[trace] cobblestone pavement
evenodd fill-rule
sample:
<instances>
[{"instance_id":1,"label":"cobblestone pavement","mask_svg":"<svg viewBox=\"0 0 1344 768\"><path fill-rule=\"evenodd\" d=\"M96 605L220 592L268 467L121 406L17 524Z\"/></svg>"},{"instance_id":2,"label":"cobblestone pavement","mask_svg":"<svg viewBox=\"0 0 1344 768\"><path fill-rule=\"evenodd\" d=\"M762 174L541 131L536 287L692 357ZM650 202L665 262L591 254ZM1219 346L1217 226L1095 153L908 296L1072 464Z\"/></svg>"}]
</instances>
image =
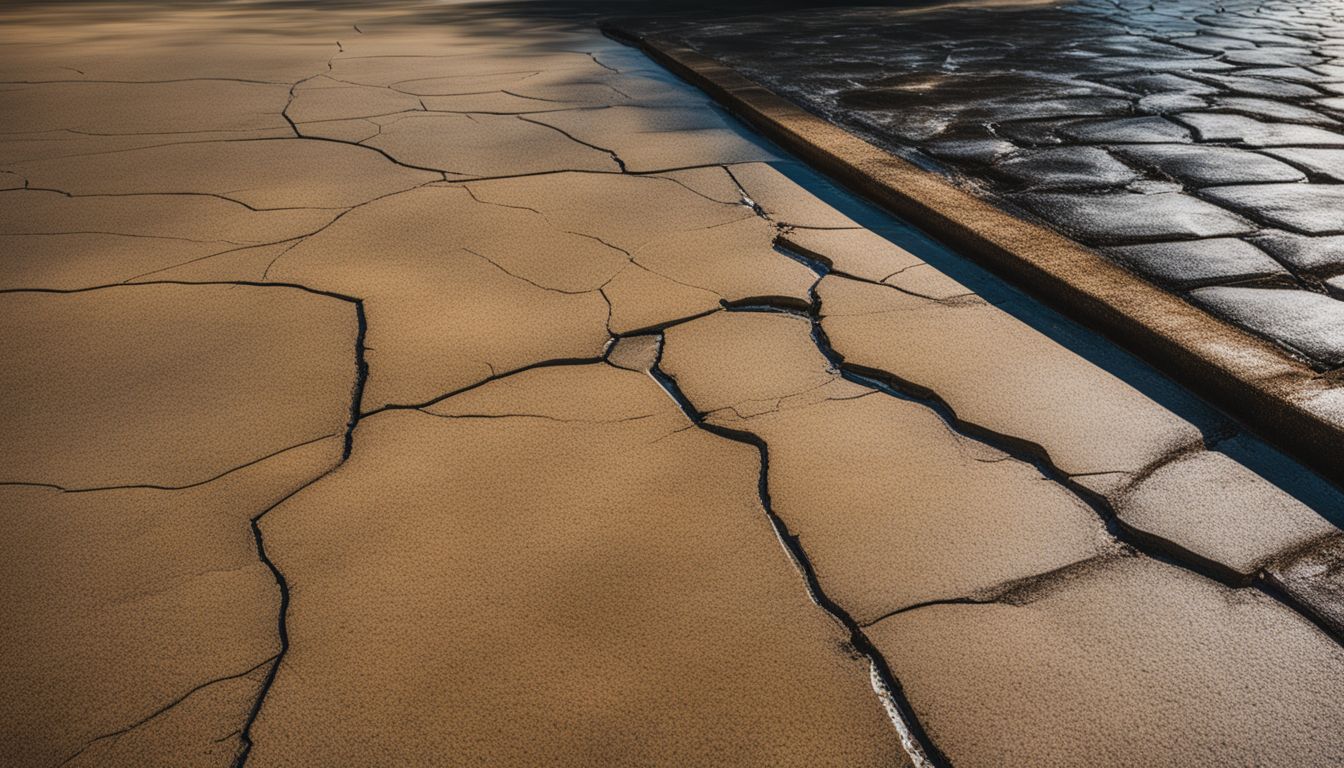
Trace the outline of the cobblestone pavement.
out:
<instances>
[{"instance_id":1,"label":"cobblestone pavement","mask_svg":"<svg viewBox=\"0 0 1344 768\"><path fill-rule=\"evenodd\" d=\"M894 149L930 158L1016 209L1029 212L1143 276L1244 328L1268 338L1324 371L1344 366L1344 65L1344 8L1337 3L1219 0L1080 0L1042 7L958 9L933 13L856 9L749 18L688 27L680 32L691 44L792 98Z\"/></svg>"},{"instance_id":2,"label":"cobblestone pavement","mask_svg":"<svg viewBox=\"0 0 1344 768\"><path fill-rule=\"evenodd\" d=\"M8 532L1 547L0 754L17 766L584 765L1329 765L1344 762L1344 496L1137 361L898 222L863 205L756 138L639 54L589 30L433 5L60 5L9 6L0 25L0 162L8 187L0 193L0 509Z\"/></svg>"}]
</instances>

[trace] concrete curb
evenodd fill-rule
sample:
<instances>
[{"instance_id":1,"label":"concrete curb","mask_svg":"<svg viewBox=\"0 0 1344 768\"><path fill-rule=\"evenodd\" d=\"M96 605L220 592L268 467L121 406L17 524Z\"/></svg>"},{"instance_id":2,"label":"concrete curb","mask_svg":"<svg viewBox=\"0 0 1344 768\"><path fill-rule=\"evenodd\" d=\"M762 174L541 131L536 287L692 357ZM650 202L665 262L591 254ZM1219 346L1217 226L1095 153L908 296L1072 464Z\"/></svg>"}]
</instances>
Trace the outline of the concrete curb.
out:
<instances>
[{"instance_id":1,"label":"concrete curb","mask_svg":"<svg viewBox=\"0 0 1344 768\"><path fill-rule=\"evenodd\" d=\"M605 31L620 39L634 42L651 58L702 90L764 135L854 191L911 222L1078 321L1094 328L1221 408L1338 485L1344 485L1344 387L1291 358L1270 343L1239 330L1134 275L1061 234L1007 212L797 106L715 60L669 38L638 35L616 27Z\"/></svg>"}]
</instances>

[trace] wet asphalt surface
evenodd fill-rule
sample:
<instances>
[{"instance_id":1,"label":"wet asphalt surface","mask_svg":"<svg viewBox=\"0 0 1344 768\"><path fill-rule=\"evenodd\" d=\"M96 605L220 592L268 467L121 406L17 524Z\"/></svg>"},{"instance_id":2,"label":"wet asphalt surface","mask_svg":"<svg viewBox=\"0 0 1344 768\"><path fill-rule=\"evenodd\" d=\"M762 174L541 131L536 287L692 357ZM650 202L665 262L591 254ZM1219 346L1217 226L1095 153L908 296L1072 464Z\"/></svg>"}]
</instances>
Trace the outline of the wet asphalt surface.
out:
<instances>
[{"instance_id":1,"label":"wet asphalt surface","mask_svg":"<svg viewBox=\"0 0 1344 768\"><path fill-rule=\"evenodd\" d=\"M916 13L894 8L830 9L658 25L780 93L900 154L944 170L1017 210L1033 215L1145 277L1325 370L1344 367L1344 3L1183 0L1159 3L1082 0L1059 5L1012 9L968 8Z\"/></svg>"}]
</instances>

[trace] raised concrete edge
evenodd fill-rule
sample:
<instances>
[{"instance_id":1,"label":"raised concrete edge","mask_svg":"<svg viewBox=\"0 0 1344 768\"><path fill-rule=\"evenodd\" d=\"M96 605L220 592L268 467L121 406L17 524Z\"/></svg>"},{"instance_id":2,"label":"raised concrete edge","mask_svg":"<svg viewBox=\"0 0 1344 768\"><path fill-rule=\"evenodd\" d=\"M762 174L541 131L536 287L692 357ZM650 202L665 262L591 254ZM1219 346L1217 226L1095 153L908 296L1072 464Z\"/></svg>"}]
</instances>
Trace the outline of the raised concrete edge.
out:
<instances>
[{"instance_id":1,"label":"raised concrete edge","mask_svg":"<svg viewBox=\"0 0 1344 768\"><path fill-rule=\"evenodd\" d=\"M603 29L615 39L635 44L660 65L706 92L729 111L817 169L1005 277L1072 318L1100 332L1219 407L1336 484L1344 484L1344 386L1289 357L1270 343L1240 330L1127 271L1098 254L1052 230L1008 212L798 106L673 38L640 35L617 26Z\"/></svg>"}]
</instances>

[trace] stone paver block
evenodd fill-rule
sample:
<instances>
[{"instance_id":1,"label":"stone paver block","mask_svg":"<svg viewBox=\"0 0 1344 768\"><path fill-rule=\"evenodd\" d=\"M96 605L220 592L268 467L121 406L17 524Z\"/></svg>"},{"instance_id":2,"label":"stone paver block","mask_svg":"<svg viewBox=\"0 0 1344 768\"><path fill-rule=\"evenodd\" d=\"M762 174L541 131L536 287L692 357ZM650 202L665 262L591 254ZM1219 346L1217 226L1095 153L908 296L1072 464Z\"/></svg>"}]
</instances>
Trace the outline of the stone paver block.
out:
<instances>
[{"instance_id":1,"label":"stone paver block","mask_svg":"<svg viewBox=\"0 0 1344 768\"><path fill-rule=\"evenodd\" d=\"M1300 290L1218 286L1192 290L1191 297L1212 311L1268 337L1323 365L1332 366L1344 365L1344 302L1316 293Z\"/></svg>"},{"instance_id":2,"label":"stone paver block","mask_svg":"<svg viewBox=\"0 0 1344 768\"><path fill-rule=\"evenodd\" d=\"M1276 160L1251 151L1218 146L1153 144L1119 147L1114 150L1117 155L1139 166L1150 168L1161 174L1197 187L1213 185L1302 181L1306 177L1301 171Z\"/></svg>"},{"instance_id":3,"label":"stone paver block","mask_svg":"<svg viewBox=\"0 0 1344 768\"><path fill-rule=\"evenodd\" d=\"M1312 235L1344 233L1344 185L1304 184L1266 184L1214 188L1205 190L1201 193L1212 201L1236 210L1270 225Z\"/></svg>"},{"instance_id":4,"label":"stone paver block","mask_svg":"<svg viewBox=\"0 0 1344 768\"><path fill-rule=\"evenodd\" d=\"M1287 278L1288 270L1254 245L1236 238L1214 238L1206 240L1181 241L1109 248L1105 252L1132 269L1162 285L1176 289L1273 277Z\"/></svg>"},{"instance_id":5,"label":"stone paver block","mask_svg":"<svg viewBox=\"0 0 1344 768\"><path fill-rule=\"evenodd\" d=\"M1089 244L1118 244L1147 240L1203 238L1243 234L1254 230L1253 225L1233 213L1182 193L1141 194L1117 192L1091 195L1054 193L1026 194L1017 198L1066 232Z\"/></svg>"}]
</instances>

